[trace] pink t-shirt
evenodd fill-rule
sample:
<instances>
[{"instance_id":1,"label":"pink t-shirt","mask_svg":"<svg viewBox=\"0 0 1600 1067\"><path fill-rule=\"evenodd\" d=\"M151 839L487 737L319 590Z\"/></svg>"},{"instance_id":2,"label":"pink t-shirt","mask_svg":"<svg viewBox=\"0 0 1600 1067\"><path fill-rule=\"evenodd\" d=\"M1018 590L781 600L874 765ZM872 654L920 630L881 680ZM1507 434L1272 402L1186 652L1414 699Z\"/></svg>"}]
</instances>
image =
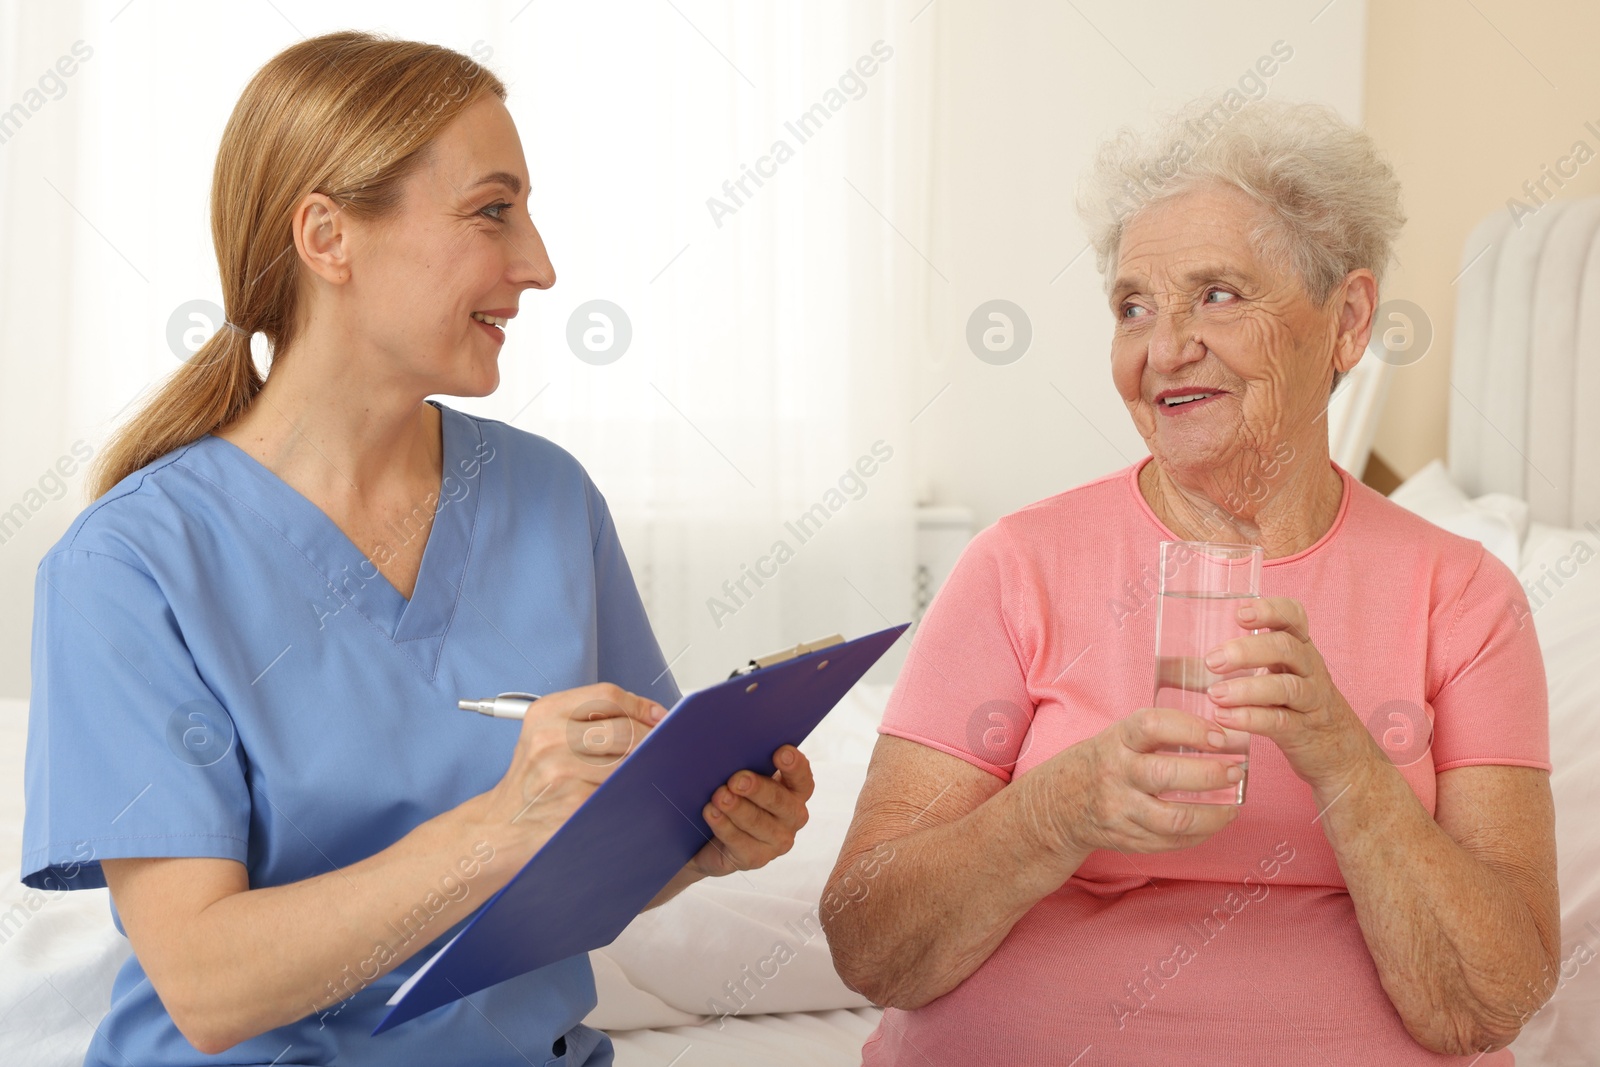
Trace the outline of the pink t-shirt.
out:
<instances>
[{"instance_id":1,"label":"pink t-shirt","mask_svg":"<svg viewBox=\"0 0 1600 1067\"><path fill-rule=\"evenodd\" d=\"M1427 1051L1409 1035L1383 989L1310 793L1271 740L1253 737L1245 807L1233 823L1197 847L1161 854L1092 853L1072 878L1023 917L996 951L956 989L914 1012L889 1009L863 1050L865 1065L983 1064L1139 1065L1434 1064L1472 1062ZM1153 700L1158 541L1177 539L1147 507L1137 483L1139 464L1009 514L974 538L923 619L879 730L960 757L1007 781ZM1545 671L1523 591L1510 570L1477 543L1448 533L1397 506L1335 465L1345 485L1337 518L1325 536L1298 554L1264 561L1262 594L1297 598L1306 608L1311 634L1342 694L1388 752L1431 815L1437 771L1478 763L1549 768ZM1508 1049L1476 1059L1477 1067L1504 1067L1514 1062Z\"/></svg>"}]
</instances>

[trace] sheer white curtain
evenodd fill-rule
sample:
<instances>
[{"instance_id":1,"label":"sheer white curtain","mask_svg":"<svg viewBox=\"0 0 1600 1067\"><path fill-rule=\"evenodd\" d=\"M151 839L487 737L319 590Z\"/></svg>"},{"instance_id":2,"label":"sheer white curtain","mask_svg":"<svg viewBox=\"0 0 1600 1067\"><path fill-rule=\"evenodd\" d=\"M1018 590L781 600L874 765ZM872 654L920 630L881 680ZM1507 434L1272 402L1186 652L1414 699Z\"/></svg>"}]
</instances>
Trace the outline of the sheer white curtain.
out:
<instances>
[{"instance_id":1,"label":"sheer white curtain","mask_svg":"<svg viewBox=\"0 0 1600 1067\"><path fill-rule=\"evenodd\" d=\"M27 692L32 591L36 563L82 505L80 469L75 471L71 447L78 438L98 444L99 432L86 408L74 398L82 370L69 355L76 322L101 313L92 291L75 290L74 265L81 251L73 227L78 222L67 201L79 163L78 142L93 60L63 79L56 65L83 36L80 15L73 5L50 8L0 3L0 387L0 604L0 696L17 696Z\"/></svg>"},{"instance_id":2,"label":"sheer white curtain","mask_svg":"<svg viewBox=\"0 0 1600 1067\"><path fill-rule=\"evenodd\" d=\"M393 5L116 3L8 8L9 100L79 38L94 48L62 99L50 102L0 154L6 277L28 274L28 296L45 319L18 326L17 289L4 294L7 394L20 382L36 416L6 430L5 484L21 487L80 436L97 447L130 399L176 364L166 336L173 311L189 300L218 298L206 213L210 171L222 125L246 80L264 60L302 36L354 26L438 42L484 59L506 82L533 179L531 207L559 273L554 290L526 294L502 357L502 388L490 398L452 402L554 439L583 461L609 500L666 655L686 686L719 677L743 658L831 631L855 634L909 618L912 563L911 363L924 348L931 267L925 260L933 23L912 3L737 3L653 0L609 4L497 3L407 8ZM32 564L83 501L76 490L35 524L36 544L2 546L7 592L31 591ZM15 693L26 644L26 611L14 598L1 686ZM614 361L587 347L619 339L624 315L632 338ZM567 339L575 313L578 353Z\"/></svg>"}]
</instances>

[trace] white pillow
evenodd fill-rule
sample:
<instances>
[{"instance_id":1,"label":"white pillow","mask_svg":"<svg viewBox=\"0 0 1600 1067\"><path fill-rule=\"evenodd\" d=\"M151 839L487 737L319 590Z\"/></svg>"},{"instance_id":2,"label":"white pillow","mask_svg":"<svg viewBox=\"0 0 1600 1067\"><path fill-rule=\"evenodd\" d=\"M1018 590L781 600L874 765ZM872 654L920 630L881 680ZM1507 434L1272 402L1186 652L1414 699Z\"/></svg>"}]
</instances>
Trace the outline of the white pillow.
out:
<instances>
[{"instance_id":1,"label":"white pillow","mask_svg":"<svg viewBox=\"0 0 1600 1067\"><path fill-rule=\"evenodd\" d=\"M1562 918L1561 967L1554 996L1526 1025L1512 1047L1519 1063L1531 1067L1595 1063L1596 1018L1600 1018L1600 834L1596 833L1593 813L1600 809L1600 522L1582 530L1553 528L1535 521L1529 533L1519 574L1528 597L1546 666L1550 698L1551 785L1555 800L1559 890Z\"/></svg>"},{"instance_id":2,"label":"white pillow","mask_svg":"<svg viewBox=\"0 0 1600 1067\"><path fill-rule=\"evenodd\" d=\"M640 914L612 944L591 954L597 980L598 1006L584 1022L605 1030L681 1024L724 1015L809 1011L868 1006L869 1000L847 988L834 970L820 915L825 880L838 856L867 767L860 763L812 762L817 788L809 805L810 817L790 852L761 869L700 881L663 906Z\"/></svg>"},{"instance_id":3,"label":"white pillow","mask_svg":"<svg viewBox=\"0 0 1600 1067\"><path fill-rule=\"evenodd\" d=\"M1477 541L1514 571L1519 567L1522 543L1528 527L1528 504L1507 494L1493 493L1470 499L1453 481L1442 463L1435 459L1392 492L1389 499L1448 531Z\"/></svg>"},{"instance_id":4,"label":"white pillow","mask_svg":"<svg viewBox=\"0 0 1600 1067\"><path fill-rule=\"evenodd\" d=\"M1435 460L1394 491L1389 498L1444 528L1479 541L1516 572L1528 597L1545 664L1550 698L1549 726L1562 930L1559 969L1552 998L1525 1026L1512 1048L1520 1063L1533 1067L1594 1063L1594 1020L1600 1016L1600 836L1595 833L1592 813L1600 808L1600 524L1592 523L1585 529L1563 529L1529 521L1526 502L1500 493L1470 499L1450 478L1442 464Z\"/></svg>"},{"instance_id":5,"label":"white pillow","mask_svg":"<svg viewBox=\"0 0 1600 1067\"><path fill-rule=\"evenodd\" d=\"M592 953L599 1003L584 1022L601 1029L627 1029L685 1024L722 1015L824 1010L868 1006L869 1000L847 988L834 970L819 916L825 882L842 848L891 685L857 685L801 747L812 763L817 786L808 807L810 817L789 853L761 869L701 881L661 907L641 914L611 945Z\"/></svg>"}]
</instances>

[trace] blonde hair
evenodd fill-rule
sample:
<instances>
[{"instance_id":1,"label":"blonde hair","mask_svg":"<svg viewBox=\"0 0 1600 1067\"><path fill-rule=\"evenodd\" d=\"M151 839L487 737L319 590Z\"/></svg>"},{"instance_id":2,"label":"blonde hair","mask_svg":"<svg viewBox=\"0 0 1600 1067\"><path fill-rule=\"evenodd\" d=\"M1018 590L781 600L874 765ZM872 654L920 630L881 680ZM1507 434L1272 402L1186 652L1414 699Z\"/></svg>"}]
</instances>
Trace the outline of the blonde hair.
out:
<instances>
[{"instance_id":1,"label":"blonde hair","mask_svg":"<svg viewBox=\"0 0 1600 1067\"><path fill-rule=\"evenodd\" d=\"M1314 302L1324 304L1351 269L1370 268L1380 288L1404 221L1398 178L1369 135L1346 122L1328 105L1259 99L1229 107L1229 96L1201 98L1163 117L1151 131L1141 133L1125 127L1100 146L1094 163L1078 187L1077 204L1109 295L1119 248L1128 221L1149 205L1210 182L1238 188L1266 208L1266 220L1253 227L1248 237L1260 254L1293 270Z\"/></svg>"},{"instance_id":2,"label":"blonde hair","mask_svg":"<svg viewBox=\"0 0 1600 1067\"><path fill-rule=\"evenodd\" d=\"M403 180L415 169L436 137L454 117L489 94L506 99L504 84L473 59L438 45L388 39L362 32L339 32L301 41L270 59L246 86L220 139L211 192L211 222L227 322L190 357L102 450L91 479L92 500L147 463L240 417L264 384L251 355L250 337L262 331L275 357L290 349L299 327L299 262L291 230L292 212L307 194L321 192L357 218L378 219L397 208Z\"/></svg>"}]
</instances>

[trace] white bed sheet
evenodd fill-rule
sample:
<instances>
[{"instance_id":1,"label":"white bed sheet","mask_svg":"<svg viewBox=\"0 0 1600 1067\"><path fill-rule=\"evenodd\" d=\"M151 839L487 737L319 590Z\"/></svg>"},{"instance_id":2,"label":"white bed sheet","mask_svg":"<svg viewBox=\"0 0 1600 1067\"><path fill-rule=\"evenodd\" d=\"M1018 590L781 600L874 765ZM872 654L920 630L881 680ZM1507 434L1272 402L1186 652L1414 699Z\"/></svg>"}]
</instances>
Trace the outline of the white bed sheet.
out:
<instances>
[{"instance_id":1,"label":"white bed sheet","mask_svg":"<svg viewBox=\"0 0 1600 1067\"><path fill-rule=\"evenodd\" d=\"M857 1067L861 1062L860 1049L877 1025L881 1010L872 1007L815 1012L774 1014L746 1017L728 1017L721 1027L714 1021L702 1025L610 1032L616 1049L615 1067L752 1067Z\"/></svg>"},{"instance_id":2,"label":"white bed sheet","mask_svg":"<svg viewBox=\"0 0 1600 1067\"><path fill-rule=\"evenodd\" d=\"M129 949L110 923L108 891L45 893L24 888L18 879L21 851L26 702L0 699L0 853L6 865L4 877L0 877L0 1062L57 1067L80 1067L94 1027L109 1007L110 983Z\"/></svg>"}]
</instances>

